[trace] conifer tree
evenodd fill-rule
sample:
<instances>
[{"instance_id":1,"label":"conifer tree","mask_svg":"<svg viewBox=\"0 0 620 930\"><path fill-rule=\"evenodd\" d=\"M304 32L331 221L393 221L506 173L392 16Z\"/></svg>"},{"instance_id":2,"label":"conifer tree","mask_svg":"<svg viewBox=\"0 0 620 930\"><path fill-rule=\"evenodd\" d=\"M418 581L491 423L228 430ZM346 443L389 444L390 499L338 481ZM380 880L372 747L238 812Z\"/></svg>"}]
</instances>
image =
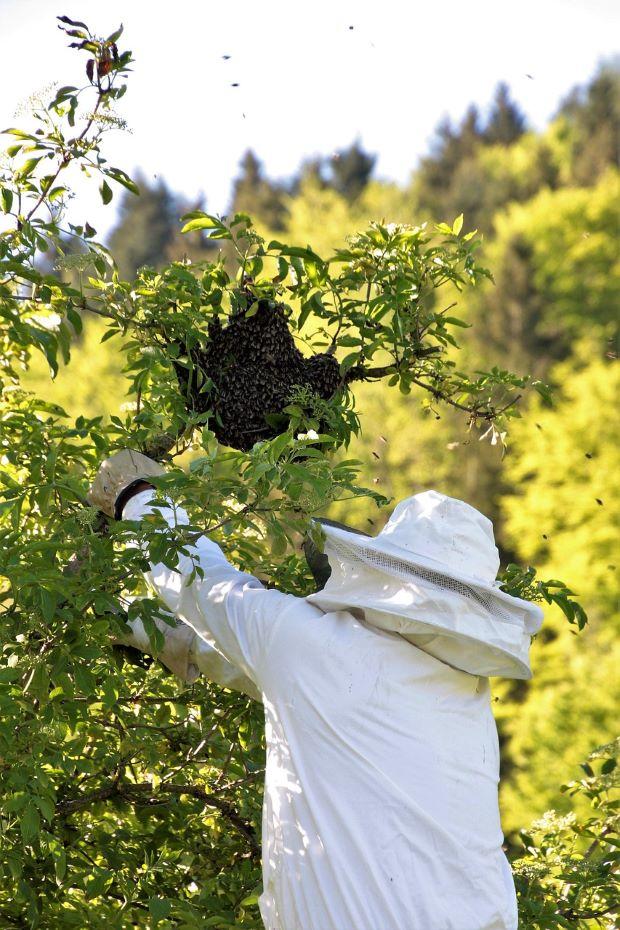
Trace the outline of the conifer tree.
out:
<instances>
[{"instance_id":1,"label":"conifer tree","mask_svg":"<svg viewBox=\"0 0 620 930\"><path fill-rule=\"evenodd\" d=\"M526 120L524 115L516 104L511 100L508 85L502 81L497 87L490 114L484 132L484 141L488 144L500 144L508 146L514 142L525 132Z\"/></svg>"},{"instance_id":2,"label":"conifer tree","mask_svg":"<svg viewBox=\"0 0 620 930\"><path fill-rule=\"evenodd\" d=\"M329 175L331 186L349 200L355 200L366 186L374 168L377 156L366 153L357 139L352 145L334 154L329 161Z\"/></svg>"},{"instance_id":3,"label":"conifer tree","mask_svg":"<svg viewBox=\"0 0 620 930\"><path fill-rule=\"evenodd\" d=\"M145 265L157 267L166 260L167 248L178 227L178 212L175 198L165 181L160 179L156 184L150 184L143 174L137 173L136 183L140 192L137 197L132 191L125 190L120 203L119 220L109 239L110 248L117 258L120 275L126 279L133 278L139 268Z\"/></svg>"},{"instance_id":4,"label":"conifer tree","mask_svg":"<svg viewBox=\"0 0 620 930\"><path fill-rule=\"evenodd\" d=\"M575 87L565 99L557 115L565 118L572 129L573 165L573 175L578 184L593 184L606 168L620 165L620 58L602 66L596 76L588 85Z\"/></svg>"},{"instance_id":5,"label":"conifer tree","mask_svg":"<svg viewBox=\"0 0 620 930\"><path fill-rule=\"evenodd\" d=\"M238 212L244 212L250 214L258 221L265 224L268 228L276 232L283 230L286 224L287 210L285 201L287 190L286 185L269 180L265 175L262 164L253 151L249 148L244 154L240 163L240 173L234 183L230 209L231 215Z\"/></svg>"}]
</instances>

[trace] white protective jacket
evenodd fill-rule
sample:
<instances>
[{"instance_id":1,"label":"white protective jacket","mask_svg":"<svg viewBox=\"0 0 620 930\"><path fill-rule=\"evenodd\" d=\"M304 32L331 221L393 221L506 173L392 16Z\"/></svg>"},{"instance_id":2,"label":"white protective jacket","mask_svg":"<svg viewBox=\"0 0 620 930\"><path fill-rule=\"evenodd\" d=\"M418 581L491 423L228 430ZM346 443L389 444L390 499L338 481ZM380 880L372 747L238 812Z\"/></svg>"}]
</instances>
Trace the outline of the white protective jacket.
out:
<instances>
[{"instance_id":1,"label":"white protective jacket","mask_svg":"<svg viewBox=\"0 0 620 930\"><path fill-rule=\"evenodd\" d=\"M517 930L516 898L509 865L503 852L498 805L499 754L496 726L491 712L488 680L450 667L396 633L379 629L343 610L325 612L301 598L264 588L257 579L232 567L216 544L202 536L190 550L205 574L186 584L193 567L189 556L180 556L176 572L156 564L146 576L171 612L193 628L211 654L215 651L260 693L264 704L267 752L263 816L263 892L258 903L266 930ZM132 497L124 509L124 519L138 520L150 511L151 490ZM188 522L184 510L163 510L170 524Z\"/></svg>"}]
</instances>

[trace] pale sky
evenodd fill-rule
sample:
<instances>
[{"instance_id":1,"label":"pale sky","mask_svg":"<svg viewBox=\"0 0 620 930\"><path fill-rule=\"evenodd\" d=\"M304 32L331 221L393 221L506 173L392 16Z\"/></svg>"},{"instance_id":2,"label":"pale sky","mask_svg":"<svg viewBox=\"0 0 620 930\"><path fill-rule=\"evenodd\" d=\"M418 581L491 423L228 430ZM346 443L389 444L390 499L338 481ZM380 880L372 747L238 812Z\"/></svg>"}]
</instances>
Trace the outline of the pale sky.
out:
<instances>
[{"instance_id":1,"label":"pale sky","mask_svg":"<svg viewBox=\"0 0 620 930\"><path fill-rule=\"evenodd\" d=\"M612 0L446 0L422 3L417 0L315 0L307 4L287 0L236 0L232 3L191 0L97 0L60 3L55 0L0 0L0 129L25 121L14 115L18 104L51 81L82 86L87 55L67 48L68 38L55 27L57 13L85 21L96 32L107 36L122 22L126 30L118 45L132 50L135 60L127 94L117 107L133 131L109 133L103 150L111 165L165 178L171 188L192 197L203 191L210 211L224 213L240 157L251 146L273 176L289 176L305 155L329 154L359 138L366 149L379 155L375 175L404 182L428 147L435 126L445 113L459 120L470 102L486 107L499 80L505 80L533 127L542 128L570 87L588 80L601 62L619 51L620 4ZM71 218L75 222L88 218L102 236L113 221L119 190L109 208L100 208L96 183L89 189L80 183Z\"/></svg>"}]
</instances>

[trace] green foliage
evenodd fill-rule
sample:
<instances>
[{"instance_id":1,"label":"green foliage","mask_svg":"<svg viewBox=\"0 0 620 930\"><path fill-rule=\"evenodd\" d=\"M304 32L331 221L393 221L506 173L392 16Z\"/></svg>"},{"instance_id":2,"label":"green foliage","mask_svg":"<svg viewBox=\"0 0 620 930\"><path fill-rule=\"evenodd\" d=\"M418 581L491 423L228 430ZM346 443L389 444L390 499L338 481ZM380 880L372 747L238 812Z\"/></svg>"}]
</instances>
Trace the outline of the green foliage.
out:
<instances>
[{"instance_id":1,"label":"green foliage","mask_svg":"<svg viewBox=\"0 0 620 930\"><path fill-rule=\"evenodd\" d=\"M486 231L492 224L493 211L515 195L515 189L497 183L485 166L485 154L488 147L505 152L507 147L518 141L525 130L525 120L518 108L510 99L507 85L499 84L487 119L483 124L477 106L471 105L458 125L454 126L448 118L442 121L437 129L430 155L423 158L413 183L414 196L419 208L430 216L444 216L464 212L469 223Z\"/></svg>"},{"instance_id":2,"label":"green foliage","mask_svg":"<svg viewBox=\"0 0 620 930\"><path fill-rule=\"evenodd\" d=\"M353 200L360 195L367 185L375 165L376 157L365 152L357 141L353 145L334 154L330 159L329 172L329 183L334 189L348 200Z\"/></svg>"},{"instance_id":3,"label":"green foliage","mask_svg":"<svg viewBox=\"0 0 620 930\"><path fill-rule=\"evenodd\" d=\"M449 493L480 484L472 440L482 434L501 447L508 421L518 414L515 395L532 382L511 374L504 363L481 372L479 357L468 347L473 375L460 370L457 333L469 344L465 316L446 301L478 293L489 276L477 258L477 238L453 204L437 213L451 222L412 225L410 194L377 182L359 184L363 163L330 184L311 171L293 195L268 181L249 157L234 197L246 206L251 193L262 224L258 230L236 209L230 219L210 216L198 205L185 216L187 248L180 246L167 191L140 188L120 169L109 167L99 148L107 126L123 124L112 108L125 92L131 54L117 49L120 31L100 40L82 23L60 18L76 47L89 54L84 87L62 87L47 106L35 111L36 130L12 129L8 163L0 175L0 200L8 225L0 237L0 336L3 348L0 484L0 707L0 918L7 927L223 928L260 926L255 900L261 883L258 841L263 757L261 710L245 698L201 681L187 689L157 666L132 665L109 645L129 617L140 616L156 647L158 603L144 587L145 558L134 537L146 544L151 559L172 564L180 547L203 531L218 541L233 562L285 590L305 594L313 584L298 547L310 515L336 508L381 522L389 492L411 493L416 480L427 486L440 475ZM256 313L260 300L286 305L290 330L307 351L330 351L340 363L341 388L328 399L299 386L292 391L274 436L242 452L217 443L213 411L196 412L179 392L173 364L191 364L186 349L207 339L209 321ZM140 448L167 463L168 475L156 483L188 509L191 523L181 531L164 530L156 516L138 526L106 521L85 502L85 490L101 458L122 445ZM590 203L579 191L535 209L541 235L530 235L537 266L554 297L563 286L551 273L559 245L572 257L576 285L591 265L601 327L606 325L609 215L603 189L591 209L592 251L581 261L579 215ZM559 876L568 870L562 908L608 905L608 881L602 865L586 891L568 852L569 823L548 829L541 845L528 841L529 856L552 870L524 878L521 907L532 928L564 926L555 912ZM105 204L123 187L124 216L115 240L126 263L123 271L89 225L64 227L65 171L72 163L95 176ZM477 114L470 112L457 140L450 131L434 179L482 146L490 160L513 132L498 109L492 137L483 142ZM573 628L582 626L582 613L560 581L540 582L532 569L509 569L505 580L510 589L559 604ZM579 836L607 831L611 809L596 778L577 793L598 803L601 821L579 829ZM163 204L163 230L131 254L122 244L139 229L148 230L158 203ZM566 714L584 720L582 696L568 676ZM388 459L381 486L347 448L349 441L362 460ZM540 553L520 529L511 544L525 563ZM564 202L573 224L570 234L544 217ZM371 443L358 435L359 414L368 411ZM550 769L540 769L529 781L549 791ZM574 639L553 620L559 631L548 647ZM536 703L524 703L524 719L539 720ZM415 450L400 437L415 427ZM561 295L578 324L567 286ZM73 129L82 111L87 115L79 136ZM538 419L549 410L543 403L531 407ZM529 236L529 224L521 215L514 222ZM424 414L411 407L413 395L423 402ZM512 766L521 750L514 731ZM584 741L597 727L583 726Z\"/></svg>"},{"instance_id":4,"label":"green foliage","mask_svg":"<svg viewBox=\"0 0 620 930\"><path fill-rule=\"evenodd\" d=\"M611 169L592 188L568 188L555 191L543 190L526 204L514 204L496 218L496 238L485 248L485 260L493 266L497 287L480 292L470 303L472 318L486 320L485 342L489 353L505 350L509 364L517 366L537 364L537 374L544 376L550 363L566 357L576 340L584 336L595 336L603 345L607 339L613 345L617 336L616 298L620 288L620 265L615 240L620 199L620 176L617 170Z\"/></svg>"},{"instance_id":5,"label":"green foliage","mask_svg":"<svg viewBox=\"0 0 620 930\"><path fill-rule=\"evenodd\" d=\"M28 369L21 374L21 384L23 388L64 408L73 419L81 415L92 417L100 415L107 419L110 415L123 413L125 404L132 410L135 406L135 400L128 400L127 393L129 386L128 374L123 373L122 368L124 356L115 344L107 352L100 342L106 331L105 322L100 318L83 314L80 319L85 317L82 332L72 340L70 359L66 365L61 359L56 377L51 381L47 360L38 354L31 358Z\"/></svg>"},{"instance_id":6,"label":"green foliage","mask_svg":"<svg viewBox=\"0 0 620 930\"><path fill-rule=\"evenodd\" d=\"M161 267L164 263L189 257L192 261L207 260L215 255L216 249L200 232L190 236L180 236L178 216L190 208L184 200L171 192L163 180L151 185L144 176L139 174L136 178L139 194L138 198L128 190L122 193L119 221L111 233L108 244L115 259L120 277L127 280L134 278L138 270L145 265L155 268Z\"/></svg>"},{"instance_id":7,"label":"green foliage","mask_svg":"<svg viewBox=\"0 0 620 930\"><path fill-rule=\"evenodd\" d=\"M527 418L516 424L512 434L514 449L507 461L507 474L515 491L505 496L503 505L506 516L506 532L519 556L527 555L553 573L565 573L588 607L588 612L604 626L612 622L617 604L618 578L617 554L620 543L620 490L617 480L620 469L620 455L617 438L620 428L620 416L617 401L620 391L620 371L613 361L595 356L596 344L582 343L576 358L554 368L553 378L559 385L552 408L539 399L533 401ZM553 469L547 466L553 460Z\"/></svg>"},{"instance_id":8,"label":"green foliage","mask_svg":"<svg viewBox=\"0 0 620 930\"><path fill-rule=\"evenodd\" d=\"M578 819L572 812L563 816L551 810L520 835L524 851L514 863L515 879L521 904L520 910L521 926L526 930L586 930L594 926L613 929L619 901L614 877L620 862L617 837L619 795L617 758L620 745L617 741L594 750L582 766L585 776L562 787L562 791L573 797L581 796L589 808L588 815Z\"/></svg>"},{"instance_id":9,"label":"green foliage","mask_svg":"<svg viewBox=\"0 0 620 930\"><path fill-rule=\"evenodd\" d=\"M570 578L571 586L589 614L590 624L577 645L556 610L550 611L534 649L534 677L526 693L515 696L517 703L507 708L503 730L508 739L507 758L514 768L502 787L506 827L511 830L526 823L534 811L553 806L564 813L580 799L554 795L553 784L596 743L609 740L617 733L618 675L618 601L620 592L617 559L620 543L618 480L620 461L617 440L619 425L617 399L620 389L618 365L594 354L597 345L587 341L579 347L575 358L556 367L551 374L559 386L553 408L536 399L525 417L513 428L511 452L506 461L506 475L513 490L503 495L504 533L518 559L533 559L547 575Z\"/></svg>"},{"instance_id":10,"label":"green foliage","mask_svg":"<svg viewBox=\"0 0 620 930\"><path fill-rule=\"evenodd\" d=\"M620 71L617 58L600 67L594 79L586 86L575 87L565 99L558 113L558 128L569 148L570 156L566 159L567 179L579 185L592 185L611 166L617 166L620 162L620 141L618 130L620 119Z\"/></svg>"},{"instance_id":11,"label":"green foliage","mask_svg":"<svg viewBox=\"0 0 620 930\"><path fill-rule=\"evenodd\" d=\"M495 96L483 135L485 143L493 145L498 144L505 146L509 146L520 138L525 131L526 119L515 103L511 100L508 85L501 81L496 90Z\"/></svg>"}]
</instances>

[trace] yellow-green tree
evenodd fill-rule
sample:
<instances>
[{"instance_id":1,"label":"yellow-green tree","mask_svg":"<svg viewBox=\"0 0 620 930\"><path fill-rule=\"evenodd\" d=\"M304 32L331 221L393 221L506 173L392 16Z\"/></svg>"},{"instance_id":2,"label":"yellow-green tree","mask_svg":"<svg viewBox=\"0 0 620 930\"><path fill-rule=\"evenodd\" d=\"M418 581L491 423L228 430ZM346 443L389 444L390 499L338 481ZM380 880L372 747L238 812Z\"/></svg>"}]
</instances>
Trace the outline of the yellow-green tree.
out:
<instances>
[{"instance_id":1,"label":"yellow-green tree","mask_svg":"<svg viewBox=\"0 0 620 930\"><path fill-rule=\"evenodd\" d=\"M512 204L495 218L496 235L484 248L485 259L494 269L495 287L489 286L469 296L470 320L477 324L474 335L476 353L496 357L498 352L507 365L532 369L539 375L546 375L550 364L567 356L580 336L592 334L601 340L616 338L618 330L617 297L620 292L620 260L616 240L620 202L620 173L611 167L592 188L567 188L540 191L532 200L522 204Z\"/></svg>"},{"instance_id":2,"label":"yellow-green tree","mask_svg":"<svg viewBox=\"0 0 620 930\"><path fill-rule=\"evenodd\" d=\"M510 489L502 498L505 536L520 559L543 566L546 574L567 579L587 609L590 625L577 642L552 608L533 648L534 679L502 710L510 770L502 791L506 825L511 829L524 826L549 807L566 809L571 800L557 791L557 786L592 746L610 741L617 733L620 609L620 450L617 440L620 433L620 370L615 362L597 355L593 343L582 343L577 357L554 368L554 378L561 386L553 408L534 400L524 419L515 425L505 469Z\"/></svg>"}]
</instances>

